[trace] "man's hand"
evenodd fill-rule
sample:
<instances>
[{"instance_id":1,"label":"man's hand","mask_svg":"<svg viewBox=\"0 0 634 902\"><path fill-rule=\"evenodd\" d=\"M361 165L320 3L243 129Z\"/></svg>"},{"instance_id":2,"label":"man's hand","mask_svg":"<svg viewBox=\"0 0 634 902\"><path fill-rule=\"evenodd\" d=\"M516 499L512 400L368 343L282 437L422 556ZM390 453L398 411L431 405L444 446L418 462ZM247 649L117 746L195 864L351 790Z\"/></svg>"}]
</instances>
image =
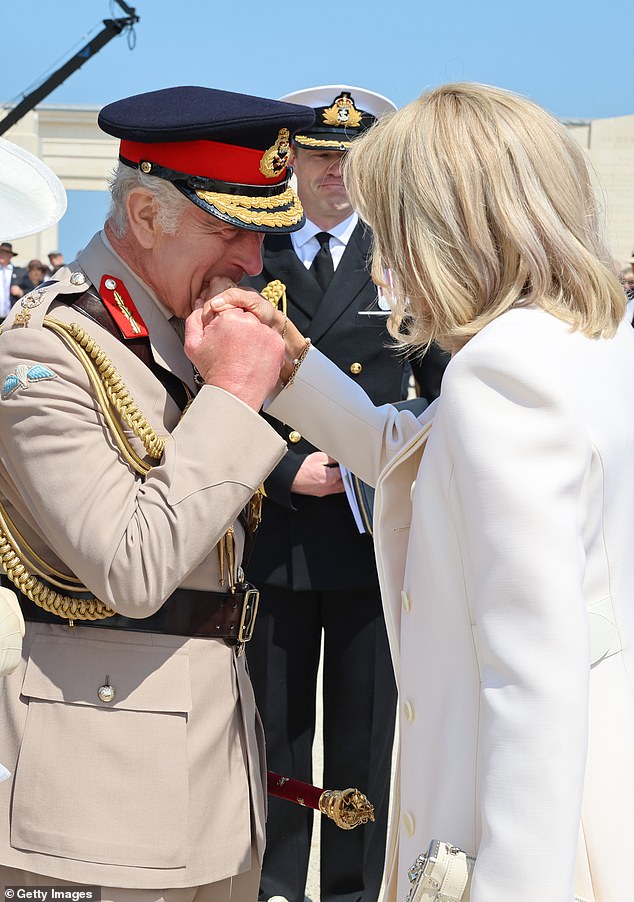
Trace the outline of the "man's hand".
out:
<instances>
[{"instance_id":1,"label":"man's hand","mask_svg":"<svg viewBox=\"0 0 634 902\"><path fill-rule=\"evenodd\" d=\"M211 321L215 315L231 308L238 308L250 312L264 324L272 327L281 334L284 324L284 315L252 288L238 288L222 276L211 280L209 288L209 299L204 299L203 314L203 320L205 324Z\"/></svg>"},{"instance_id":2,"label":"man's hand","mask_svg":"<svg viewBox=\"0 0 634 902\"><path fill-rule=\"evenodd\" d=\"M187 319L185 327L185 352L196 368L206 384L216 386L230 392L257 411L277 383L284 356L284 344L277 332L264 325L253 315L240 308L231 308L204 323L201 302Z\"/></svg>"},{"instance_id":3,"label":"man's hand","mask_svg":"<svg viewBox=\"0 0 634 902\"><path fill-rule=\"evenodd\" d=\"M210 281L207 300L199 299L195 305L203 304L202 321L204 326L212 322L215 316L232 309L238 309L249 313L258 318L260 322L278 333L285 341L285 353L284 364L280 374L283 384L287 382L293 370L293 361L306 351L307 340L281 311L277 310L271 303L254 290L235 287L227 278L219 277Z\"/></svg>"},{"instance_id":4,"label":"man's hand","mask_svg":"<svg viewBox=\"0 0 634 902\"><path fill-rule=\"evenodd\" d=\"M20 286L16 285L12 285L10 288L10 295L16 298L20 298L24 295L24 291Z\"/></svg>"},{"instance_id":5,"label":"man's hand","mask_svg":"<svg viewBox=\"0 0 634 902\"><path fill-rule=\"evenodd\" d=\"M345 491L339 467L337 463L324 452L318 451L308 455L305 459L297 472L291 487L291 492L299 494L321 497Z\"/></svg>"}]
</instances>

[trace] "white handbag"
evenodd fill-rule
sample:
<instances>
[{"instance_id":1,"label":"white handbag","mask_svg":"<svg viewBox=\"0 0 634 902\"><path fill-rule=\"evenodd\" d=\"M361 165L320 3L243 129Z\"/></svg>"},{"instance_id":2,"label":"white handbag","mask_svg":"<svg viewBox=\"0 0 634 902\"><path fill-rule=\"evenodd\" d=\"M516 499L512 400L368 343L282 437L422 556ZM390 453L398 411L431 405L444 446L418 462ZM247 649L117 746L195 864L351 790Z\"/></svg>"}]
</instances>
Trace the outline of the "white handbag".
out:
<instances>
[{"instance_id":1,"label":"white handbag","mask_svg":"<svg viewBox=\"0 0 634 902\"><path fill-rule=\"evenodd\" d=\"M469 902L472 872L476 859L456 847L441 841L433 840L425 854L419 856L408 871L410 887L406 902ZM585 902L587 901L575 896L575 902Z\"/></svg>"},{"instance_id":2,"label":"white handbag","mask_svg":"<svg viewBox=\"0 0 634 902\"><path fill-rule=\"evenodd\" d=\"M410 887L406 902L466 902L470 890L471 876L475 859L456 847L440 840L432 840L426 853L418 857L408 871Z\"/></svg>"},{"instance_id":3,"label":"white handbag","mask_svg":"<svg viewBox=\"0 0 634 902\"><path fill-rule=\"evenodd\" d=\"M13 672L20 662L22 649L22 641L25 631L25 625L22 613L15 593L8 588L0 587L0 678Z\"/></svg>"}]
</instances>

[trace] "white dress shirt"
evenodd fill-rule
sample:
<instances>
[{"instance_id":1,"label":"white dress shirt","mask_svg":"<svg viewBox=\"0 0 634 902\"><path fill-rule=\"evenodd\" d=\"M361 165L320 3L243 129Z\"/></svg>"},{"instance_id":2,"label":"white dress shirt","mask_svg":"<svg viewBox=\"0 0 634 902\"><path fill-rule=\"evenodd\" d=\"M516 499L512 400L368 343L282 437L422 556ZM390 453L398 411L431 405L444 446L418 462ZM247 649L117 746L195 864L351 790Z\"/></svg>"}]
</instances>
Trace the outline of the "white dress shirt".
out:
<instances>
[{"instance_id":1,"label":"white dress shirt","mask_svg":"<svg viewBox=\"0 0 634 902\"><path fill-rule=\"evenodd\" d=\"M315 236L322 231L326 231L333 237L328 241L335 271L345 251L348 242L358 222L358 214L354 211L349 217L330 229L322 229L307 218L303 228L291 234L291 239L295 253L308 270L320 248L319 243Z\"/></svg>"},{"instance_id":2,"label":"white dress shirt","mask_svg":"<svg viewBox=\"0 0 634 902\"><path fill-rule=\"evenodd\" d=\"M0 319L5 319L11 308L10 290L13 271L13 265L10 263L5 266L0 266Z\"/></svg>"}]
</instances>

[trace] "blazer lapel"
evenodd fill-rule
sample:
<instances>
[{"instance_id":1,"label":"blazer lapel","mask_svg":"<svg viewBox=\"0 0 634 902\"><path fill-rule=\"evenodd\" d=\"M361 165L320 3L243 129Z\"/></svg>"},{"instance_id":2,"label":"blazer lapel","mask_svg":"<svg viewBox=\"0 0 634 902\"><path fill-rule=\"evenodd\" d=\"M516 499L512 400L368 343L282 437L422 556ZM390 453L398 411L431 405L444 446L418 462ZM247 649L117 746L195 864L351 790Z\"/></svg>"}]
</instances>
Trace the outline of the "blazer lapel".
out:
<instances>
[{"instance_id":1,"label":"blazer lapel","mask_svg":"<svg viewBox=\"0 0 634 902\"><path fill-rule=\"evenodd\" d=\"M374 535L377 569L382 592L386 625L397 683L400 678L401 593L403 586L409 538L409 527L412 517L412 504L410 487L416 478L425 446L429 437L437 405L436 401L419 416L421 431L402 448L398 455L389 462L379 476L375 493L374 520L375 524Z\"/></svg>"},{"instance_id":2,"label":"blazer lapel","mask_svg":"<svg viewBox=\"0 0 634 902\"><path fill-rule=\"evenodd\" d=\"M313 342L317 342L332 325L353 302L370 281L368 262L371 245L370 232L360 220L354 230L331 282L314 317L308 333Z\"/></svg>"},{"instance_id":3,"label":"blazer lapel","mask_svg":"<svg viewBox=\"0 0 634 902\"><path fill-rule=\"evenodd\" d=\"M264 243L263 258L264 269L274 278L279 280L287 285L295 307L310 320L319 306L321 297L321 291L315 279L300 260L295 252L289 235L267 237Z\"/></svg>"}]
</instances>

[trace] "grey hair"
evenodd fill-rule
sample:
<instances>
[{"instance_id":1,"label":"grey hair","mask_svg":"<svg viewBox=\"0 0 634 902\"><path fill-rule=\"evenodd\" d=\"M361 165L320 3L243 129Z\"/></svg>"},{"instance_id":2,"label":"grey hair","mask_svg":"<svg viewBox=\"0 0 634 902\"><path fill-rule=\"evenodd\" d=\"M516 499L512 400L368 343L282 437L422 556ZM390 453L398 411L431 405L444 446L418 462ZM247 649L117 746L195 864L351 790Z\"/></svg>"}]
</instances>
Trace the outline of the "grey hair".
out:
<instances>
[{"instance_id":1,"label":"grey hair","mask_svg":"<svg viewBox=\"0 0 634 902\"><path fill-rule=\"evenodd\" d=\"M124 164L119 163L108 182L111 195L111 202L107 220L116 238L123 238L128 228L128 219L126 201L131 190L138 187L143 187L152 193L157 211L157 222L165 234L175 235L180 221L190 202L168 180L145 174Z\"/></svg>"}]
</instances>

